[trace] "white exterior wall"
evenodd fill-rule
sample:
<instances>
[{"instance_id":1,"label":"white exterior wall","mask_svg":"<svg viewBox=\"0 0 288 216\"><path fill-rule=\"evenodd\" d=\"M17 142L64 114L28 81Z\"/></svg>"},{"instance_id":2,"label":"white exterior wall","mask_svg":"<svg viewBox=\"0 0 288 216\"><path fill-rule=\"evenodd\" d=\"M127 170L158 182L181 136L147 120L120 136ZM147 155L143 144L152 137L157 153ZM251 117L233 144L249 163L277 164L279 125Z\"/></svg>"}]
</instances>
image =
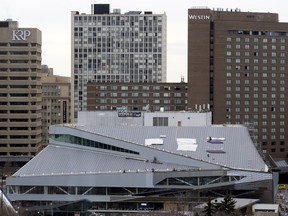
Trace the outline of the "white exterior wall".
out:
<instances>
[{"instance_id":1,"label":"white exterior wall","mask_svg":"<svg viewBox=\"0 0 288 216\"><path fill-rule=\"evenodd\" d=\"M140 112L134 111L134 113L141 113L141 117L118 117L117 111L82 111L78 113L78 125L81 126L153 126L153 117L168 117L168 126L177 126L180 121L182 126L211 126L212 116L212 112L203 113L181 112Z\"/></svg>"},{"instance_id":2,"label":"white exterior wall","mask_svg":"<svg viewBox=\"0 0 288 216\"><path fill-rule=\"evenodd\" d=\"M109 126L143 126L143 112L138 112L136 113L141 113L141 117L118 117L118 115L117 111L80 111L82 112L78 112L78 125L81 126Z\"/></svg>"},{"instance_id":3,"label":"white exterior wall","mask_svg":"<svg viewBox=\"0 0 288 216\"><path fill-rule=\"evenodd\" d=\"M168 117L168 126L211 126L212 118L212 113L210 112L205 113L181 112L152 112L150 113L145 113L144 122L144 126L153 126L153 118L156 117Z\"/></svg>"}]
</instances>

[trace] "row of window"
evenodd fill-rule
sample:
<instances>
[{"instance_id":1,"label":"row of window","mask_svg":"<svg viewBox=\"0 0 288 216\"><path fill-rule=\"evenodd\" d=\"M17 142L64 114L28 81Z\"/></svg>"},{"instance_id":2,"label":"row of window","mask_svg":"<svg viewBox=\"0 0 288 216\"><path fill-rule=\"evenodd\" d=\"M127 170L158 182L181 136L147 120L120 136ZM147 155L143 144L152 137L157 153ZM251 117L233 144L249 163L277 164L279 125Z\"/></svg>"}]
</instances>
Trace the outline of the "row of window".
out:
<instances>
[{"instance_id":1,"label":"row of window","mask_svg":"<svg viewBox=\"0 0 288 216\"><path fill-rule=\"evenodd\" d=\"M165 111L180 111L187 110L187 107L183 105L174 106L169 103L169 106L159 106L151 105L148 103L144 103L143 101L143 105L144 104L149 104L149 108L148 107L147 105L145 106L127 106L128 110L146 110L148 109L151 111L160 111L160 107L161 108L163 107ZM97 106L96 105L95 110L117 110L117 106L109 106L103 105L101 106Z\"/></svg>"},{"instance_id":2,"label":"row of window","mask_svg":"<svg viewBox=\"0 0 288 216\"><path fill-rule=\"evenodd\" d=\"M81 145L96 148L114 151L127 153L131 154L135 154L139 155L139 152L137 152L119 147L118 147L100 142L95 141L87 139L80 137L75 136L66 134L50 134L50 136L49 138L54 140L56 141L63 142L67 143Z\"/></svg>"},{"instance_id":3,"label":"row of window","mask_svg":"<svg viewBox=\"0 0 288 216\"><path fill-rule=\"evenodd\" d=\"M7 68L1 67L0 70L0 72L27 72L31 71L32 72L36 72L36 68Z\"/></svg>"},{"instance_id":4,"label":"row of window","mask_svg":"<svg viewBox=\"0 0 288 216\"><path fill-rule=\"evenodd\" d=\"M261 98L285 98L285 94L279 94L271 93L269 96L267 93L263 93L259 95L258 93L250 94L251 93L246 93L242 94L238 93L234 94L228 93L226 94L226 98L233 98L231 97L238 98L254 98L252 99Z\"/></svg>"},{"instance_id":5,"label":"row of window","mask_svg":"<svg viewBox=\"0 0 288 216\"><path fill-rule=\"evenodd\" d=\"M256 79L258 80L252 80L250 83L250 80L243 80L245 81L238 79L234 80L233 81L233 82L235 81L235 84L239 84L240 86L241 82L248 85L248 84L252 84L256 85L261 84L260 80ZM269 80L269 84L276 85L285 85L285 80ZM264 85L268 85L268 80L264 79L266 80L262 80L262 84ZM232 79L227 79L226 82L226 84L232 84L232 80Z\"/></svg>"},{"instance_id":6,"label":"row of window","mask_svg":"<svg viewBox=\"0 0 288 216\"><path fill-rule=\"evenodd\" d=\"M39 47L37 46L41 47L41 46L40 44L32 43L0 43L0 47L3 46L19 47L29 47L27 46L36 47L36 46Z\"/></svg>"},{"instance_id":7,"label":"row of window","mask_svg":"<svg viewBox=\"0 0 288 216\"><path fill-rule=\"evenodd\" d=\"M256 105L266 105L270 104L272 105L276 105L276 100L272 100L268 102L267 100L263 100L259 101L258 100L254 100L252 101L251 102L251 104ZM250 101L250 100L245 100L241 102L240 100L235 100L234 99L233 104L237 105L241 105L242 102L245 105L250 105ZM226 100L226 105L232 105L232 101L230 100ZM281 105L285 105L285 100L280 100L278 103Z\"/></svg>"},{"instance_id":8,"label":"row of window","mask_svg":"<svg viewBox=\"0 0 288 216\"><path fill-rule=\"evenodd\" d=\"M235 56L247 56L245 57L252 56L260 56L261 53L259 52L251 52L252 55L251 56L249 51L236 51L234 52ZM271 57L277 57L277 53L279 57L285 57L286 55L286 53L284 52L269 52L269 55L273 56ZM232 56L233 52L231 51L227 51L226 54L228 56ZM265 57L267 57L268 56L268 52L262 52L262 56Z\"/></svg>"},{"instance_id":9,"label":"row of window","mask_svg":"<svg viewBox=\"0 0 288 216\"><path fill-rule=\"evenodd\" d=\"M268 64L268 60L267 59L263 59L259 61L259 59L257 58L252 59L248 58L244 59L241 59L246 63L252 63L257 64L261 61L264 64ZM269 63L271 62L271 64L276 64L281 63L279 64L284 64L286 63L286 59L280 59L279 58L278 63L276 59L271 59L270 58ZM237 63L241 63L241 60L240 58L234 58L236 59L228 58L226 60L227 63L231 63L233 62ZM265 67L267 71L268 67L267 66L263 66L264 69ZM248 65L247 67L249 67Z\"/></svg>"},{"instance_id":10,"label":"row of window","mask_svg":"<svg viewBox=\"0 0 288 216\"><path fill-rule=\"evenodd\" d=\"M253 40L253 42L258 43L256 42L261 42L265 43L270 42L275 43L279 41L282 43L283 43L287 42L285 38L259 38L255 37L255 35L264 36L262 35L275 36L288 36L288 32L281 32L263 31L252 31L230 30L226 33L230 34L247 35L253 35L253 37L252 38L246 37L247 38L242 38L238 37L234 38L236 42L241 42L241 39L245 40L245 42L249 42ZM232 41L232 37L227 37L227 42L231 42Z\"/></svg>"},{"instance_id":11,"label":"row of window","mask_svg":"<svg viewBox=\"0 0 288 216\"><path fill-rule=\"evenodd\" d=\"M152 100L144 100L146 99L141 100L135 99L137 100L120 99L107 99L103 98L103 99L96 100L96 103L101 103L106 104L110 102L112 104L117 104L119 103L126 104L130 103L134 104L139 103L146 104L151 103L156 104L160 104L160 102L161 102L165 104L187 104L187 100L179 100L181 99L173 100L163 100L163 102L162 101L158 99Z\"/></svg>"},{"instance_id":12,"label":"row of window","mask_svg":"<svg viewBox=\"0 0 288 216\"><path fill-rule=\"evenodd\" d=\"M104 16L96 15L84 15L86 16L80 15L74 16L74 21L90 22L92 21L105 22L118 21L122 21L129 22L127 21L138 23L136 22L142 23L147 22L150 24L154 21L153 23L161 23L162 21L162 16L148 15L138 15L134 16L130 14L128 15L118 14L120 15L115 15L109 14L111 15L102 15Z\"/></svg>"},{"instance_id":13,"label":"row of window","mask_svg":"<svg viewBox=\"0 0 288 216\"><path fill-rule=\"evenodd\" d=\"M41 63L40 61L34 60L23 60L9 59L10 60L6 59L0 59L0 63L1 63L5 64L3 63L9 64L7 63L16 64L25 64L32 63L36 63L40 65Z\"/></svg>"},{"instance_id":14,"label":"row of window","mask_svg":"<svg viewBox=\"0 0 288 216\"><path fill-rule=\"evenodd\" d=\"M112 97L129 97L130 94L132 98L133 97L138 97L142 95L142 97L147 97L151 96L156 97L160 97L160 95L163 95L163 97L187 97L187 93L185 93L185 95L181 93L162 93L164 94L156 93L145 93L132 92L131 94L125 93L119 93L111 92L110 94L103 92L99 93L100 97L109 97L109 94ZM98 96L97 92L96 95L97 96Z\"/></svg>"},{"instance_id":15,"label":"row of window","mask_svg":"<svg viewBox=\"0 0 288 216\"><path fill-rule=\"evenodd\" d=\"M31 55L36 55L37 52L35 51L27 52L29 51L0 51L0 55L9 55L7 54L14 55L19 55L23 56L22 55L26 56Z\"/></svg>"},{"instance_id":16,"label":"row of window","mask_svg":"<svg viewBox=\"0 0 288 216\"><path fill-rule=\"evenodd\" d=\"M272 86L269 88L266 86L259 87L257 86L249 87L251 86L244 86L246 87L242 87L242 90L246 91L244 92L248 92L252 91L256 92L260 91L267 92L268 90L268 88L270 92L274 92L278 91L283 92L285 91L285 87L284 86L280 86L276 88L275 86ZM239 86L234 86L233 88L230 86L226 86L226 91L233 91L233 89L236 91L241 91L241 87Z\"/></svg>"},{"instance_id":17,"label":"row of window","mask_svg":"<svg viewBox=\"0 0 288 216\"><path fill-rule=\"evenodd\" d=\"M269 114L271 115L265 114L260 115L258 114L235 114L234 118L233 115L229 114L228 114L226 115L226 119L233 119L231 118L238 119L259 119L257 118L261 117L261 119L269 119L267 118L276 119L285 119L285 114L277 114L279 115L273 114Z\"/></svg>"},{"instance_id":18,"label":"row of window","mask_svg":"<svg viewBox=\"0 0 288 216\"><path fill-rule=\"evenodd\" d=\"M255 49L253 50L258 50L260 48L264 49L262 50L267 50L268 48L268 45L258 46L260 45L253 45L253 46L249 44L244 44L246 45L242 45L242 49L244 46L244 49L248 50ZM226 47L228 49L232 49L234 47L237 49L241 49L241 44L234 44L236 45L227 44ZM282 51L286 50L286 46L284 45L280 45L279 44L278 49L280 48L281 52ZM269 46L270 49L271 47L271 50L277 50L277 46L276 45L273 45Z\"/></svg>"},{"instance_id":19,"label":"row of window","mask_svg":"<svg viewBox=\"0 0 288 216\"><path fill-rule=\"evenodd\" d=\"M146 90L144 91L153 90L160 90L160 89L168 91L173 90L179 91L185 87L183 86L150 86L139 86L135 85L131 86L108 86L100 85L102 86L97 86L94 88L98 89L99 88L101 90L127 90L125 91L132 90ZM187 89L186 85L185 88L186 89Z\"/></svg>"},{"instance_id":20,"label":"row of window","mask_svg":"<svg viewBox=\"0 0 288 216\"><path fill-rule=\"evenodd\" d=\"M256 113L260 112L258 111L266 112L270 111L275 112L278 110L278 111L283 112L285 111L285 107L268 107L270 108L264 107L253 107L253 109L249 107L237 107L233 109L235 110L233 111L238 112L242 112L240 111L248 112L252 111ZM226 108L227 113L228 112L230 112L233 110L230 108Z\"/></svg>"}]
</instances>

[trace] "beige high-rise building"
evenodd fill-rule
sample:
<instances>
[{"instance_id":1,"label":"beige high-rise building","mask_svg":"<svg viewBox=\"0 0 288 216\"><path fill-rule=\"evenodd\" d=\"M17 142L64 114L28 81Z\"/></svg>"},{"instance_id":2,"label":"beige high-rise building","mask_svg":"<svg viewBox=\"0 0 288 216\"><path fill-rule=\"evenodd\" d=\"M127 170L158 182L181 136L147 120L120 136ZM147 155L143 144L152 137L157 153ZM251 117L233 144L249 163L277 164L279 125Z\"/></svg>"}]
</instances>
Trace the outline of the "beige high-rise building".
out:
<instances>
[{"instance_id":1,"label":"beige high-rise building","mask_svg":"<svg viewBox=\"0 0 288 216\"><path fill-rule=\"evenodd\" d=\"M42 69L42 79L41 77L42 85L42 143L44 148L48 144L49 138L48 130L50 125L70 123L71 121L71 93L70 95L71 89L70 78L68 77L58 76L53 74L53 69L43 64Z\"/></svg>"},{"instance_id":2,"label":"beige high-rise building","mask_svg":"<svg viewBox=\"0 0 288 216\"><path fill-rule=\"evenodd\" d=\"M38 151L41 144L41 79L41 31L35 28L19 28L17 21L8 20L6 21L0 21L0 168L2 172L13 172L15 168L20 167L32 158Z\"/></svg>"}]
</instances>

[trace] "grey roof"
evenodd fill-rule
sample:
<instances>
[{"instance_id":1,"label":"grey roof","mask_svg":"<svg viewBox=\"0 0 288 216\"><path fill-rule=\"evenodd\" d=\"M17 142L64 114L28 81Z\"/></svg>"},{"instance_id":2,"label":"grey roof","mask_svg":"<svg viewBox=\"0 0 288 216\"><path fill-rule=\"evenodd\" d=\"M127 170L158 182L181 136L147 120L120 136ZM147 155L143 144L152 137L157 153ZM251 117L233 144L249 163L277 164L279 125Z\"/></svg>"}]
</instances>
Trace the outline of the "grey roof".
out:
<instances>
[{"instance_id":1,"label":"grey roof","mask_svg":"<svg viewBox=\"0 0 288 216\"><path fill-rule=\"evenodd\" d=\"M229 127L222 126L196 127L98 127L84 127L82 126L77 128L85 133L91 133L116 139L126 141L127 147L132 146L128 143L134 143L144 146L146 138L160 138L160 135L167 135L164 139L163 145L153 145L153 148L159 149L181 157L185 157L196 158L197 160L206 161L212 164L219 164L232 169L252 171L265 171L266 165L258 153L250 138L246 127L241 126ZM97 151L97 149L92 150L81 148L81 146L71 145L71 147L59 145L49 145L16 173L12 176L20 176L60 174L92 173L134 171L144 172L150 170L189 170L200 169L189 163L182 165L169 162L169 158L163 163L154 163L150 161L140 160L136 154L129 159L124 156L119 155L115 152L110 154ZM196 151L181 151L177 150L176 138L195 138L198 146ZM222 138L226 140L221 144L212 144L206 141L208 136ZM221 150L226 153L208 153L207 150ZM266 175L259 174L258 179L266 179ZM152 147L146 146L147 150ZM56 128L59 133L62 131ZM54 127L63 127L61 126L51 126ZM74 127L69 130L75 130ZM258 175L257 173L252 175Z\"/></svg>"},{"instance_id":2,"label":"grey roof","mask_svg":"<svg viewBox=\"0 0 288 216\"><path fill-rule=\"evenodd\" d=\"M151 127L147 126L139 127L96 127L78 126L77 128L82 130L91 132L97 134L143 145L145 145L145 139L152 138L160 138L161 135L166 135L163 145L153 145L154 148L158 148L167 151L190 156L194 158L229 167L235 169L243 169L250 170L267 171L267 166L259 154L250 137L247 128L243 126L217 126L195 127ZM195 139L198 146L196 151L181 151L177 150L177 138L188 138ZM212 144L207 142L207 137L211 137L225 138L225 141L221 144Z\"/></svg>"},{"instance_id":3,"label":"grey roof","mask_svg":"<svg viewBox=\"0 0 288 216\"><path fill-rule=\"evenodd\" d=\"M155 171L159 170L163 171L168 170L179 169L197 169L192 166L180 166L176 164L166 164L154 163L147 161L128 158L111 154L100 153L100 152L74 148L71 148L63 146L59 146L49 145L32 159L29 163L24 166L13 175L14 176L48 175L75 174L85 174L115 172L136 172L136 171L143 172L150 171L150 173L153 168Z\"/></svg>"}]
</instances>

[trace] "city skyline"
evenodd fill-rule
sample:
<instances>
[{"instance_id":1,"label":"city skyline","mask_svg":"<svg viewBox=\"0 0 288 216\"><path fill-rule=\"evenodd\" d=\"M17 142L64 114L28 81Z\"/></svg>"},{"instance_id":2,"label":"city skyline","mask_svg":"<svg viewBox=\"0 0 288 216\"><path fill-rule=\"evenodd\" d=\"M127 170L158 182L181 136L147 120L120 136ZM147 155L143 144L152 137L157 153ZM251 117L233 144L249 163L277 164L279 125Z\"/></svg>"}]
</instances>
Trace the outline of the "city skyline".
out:
<instances>
[{"instance_id":1,"label":"city skyline","mask_svg":"<svg viewBox=\"0 0 288 216\"><path fill-rule=\"evenodd\" d=\"M1 5L0 12L0 20L12 19L19 22L19 27L27 27L31 26L42 30L42 64L46 64L50 67L54 68L54 73L58 75L67 76L71 77L71 29L71 11L78 11L82 13L90 14L91 4L96 3L106 3L110 4L110 10L119 8L124 13L132 10L141 11L151 11L155 14L166 13L167 17L167 82L180 82L182 75L187 83L187 31L188 9L194 7L208 7L211 9L223 8L224 10L229 9L239 9L242 11L279 13L279 22L288 22L288 15L283 6L285 0L280 0L276 2L263 4L263 1L258 0L251 3L247 1L236 2L235 0L231 1L220 0L216 2L211 0L202 1L198 0L193 1L183 0L178 5L169 1L159 0L156 2L151 0L141 1L124 0L120 1L113 0L99 1L87 1L89 0L66 2L51 0L53 1L44 1L28 0L24 2L15 0L4 0Z\"/></svg>"}]
</instances>

